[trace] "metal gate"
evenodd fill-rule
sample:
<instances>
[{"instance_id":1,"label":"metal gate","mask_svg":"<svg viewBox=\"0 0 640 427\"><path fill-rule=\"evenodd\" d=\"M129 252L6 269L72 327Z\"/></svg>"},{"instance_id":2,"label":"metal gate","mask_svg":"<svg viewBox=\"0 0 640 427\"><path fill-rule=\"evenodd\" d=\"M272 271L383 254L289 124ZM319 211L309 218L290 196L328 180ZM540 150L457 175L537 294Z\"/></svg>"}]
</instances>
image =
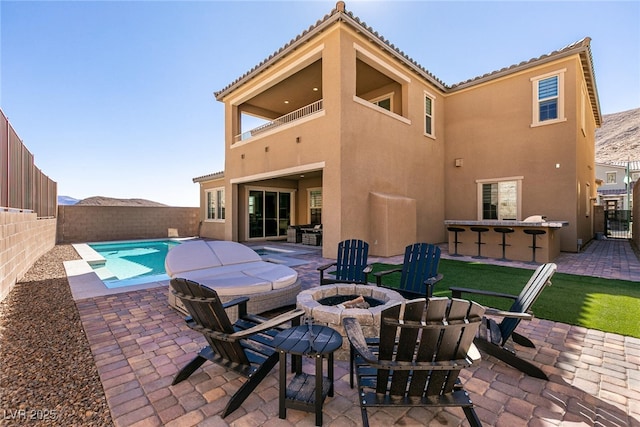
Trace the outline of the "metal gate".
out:
<instances>
[{"instance_id":1,"label":"metal gate","mask_svg":"<svg viewBox=\"0 0 640 427\"><path fill-rule=\"evenodd\" d=\"M605 235L610 238L617 238L630 239L632 235L632 218L630 210L606 210L604 213L605 225L604 223L605 231Z\"/></svg>"}]
</instances>

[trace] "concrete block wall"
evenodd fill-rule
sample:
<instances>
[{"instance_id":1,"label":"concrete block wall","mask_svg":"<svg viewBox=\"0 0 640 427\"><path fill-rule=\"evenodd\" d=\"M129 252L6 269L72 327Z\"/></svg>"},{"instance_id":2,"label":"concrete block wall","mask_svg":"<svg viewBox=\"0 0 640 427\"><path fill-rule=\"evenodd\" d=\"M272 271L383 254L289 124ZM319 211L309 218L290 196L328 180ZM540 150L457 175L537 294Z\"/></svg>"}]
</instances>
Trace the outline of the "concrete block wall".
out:
<instances>
[{"instance_id":1,"label":"concrete block wall","mask_svg":"<svg viewBox=\"0 0 640 427\"><path fill-rule=\"evenodd\" d=\"M166 238L169 234L169 229L177 229L178 236L183 237L195 236L199 234L199 207L148 207L126 206L71 206L58 206L58 220L57 243L71 243L139 239Z\"/></svg>"},{"instance_id":2,"label":"concrete block wall","mask_svg":"<svg viewBox=\"0 0 640 427\"><path fill-rule=\"evenodd\" d=\"M55 246L56 238L56 218L38 219L36 213L1 208L0 213L0 301L4 300L17 281L21 280L34 263L43 255Z\"/></svg>"}]
</instances>

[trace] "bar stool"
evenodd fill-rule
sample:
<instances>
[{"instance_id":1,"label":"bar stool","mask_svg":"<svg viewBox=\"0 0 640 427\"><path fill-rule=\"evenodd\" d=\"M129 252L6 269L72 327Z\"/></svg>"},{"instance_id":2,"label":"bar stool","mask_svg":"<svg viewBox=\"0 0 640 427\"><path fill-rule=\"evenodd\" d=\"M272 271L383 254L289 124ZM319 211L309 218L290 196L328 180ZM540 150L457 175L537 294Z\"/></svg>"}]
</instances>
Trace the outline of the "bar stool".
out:
<instances>
[{"instance_id":1,"label":"bar stool","mask_svg":"<svg viewBox=\"0 0 640 427\"><path fill-rule=\"evenodd\" d=\"M541 248L542 247L536 246L536 236L546 234L546 231L541 229L523 229L524 233L527 234L532 235L532 246L528 246L533 249L532 250L532 254L533 254L531 263L536 263L536 249Z\"/></svg>"},{"instance_id":2,"label":"bar stool","mask_svg":"<svg viewBox=\"0 0 640 427\"><path fill-rule=\"evenodd\" d=\"M449 254L452 256L462 256L460 253L459 255L457 249L458 245L458 244L462 244L462 242L458 241L458 234L459 232L463 232L466 230L463 228L451 226L447 228L449 232L454 232L454 250L455 248L454 254Z\"/></svg>"},{"instance_id":3,"label":"bar stool","mask_svg":"<svg viewBox=\"0 0 640 427\"><path fill-rule=\"evenodd\" d=\"M481 256L481 245L486 244L482 242L482 233L489 231L489 228L485 227L470 227L470 231L477 232L478 236L478 240L476 242L478 246L478 255L473 257L474 258L486 258L483 256Z\"/></svg>"},{"instance_id":4,"label":"bar stool","mask_svg":"<svg viewBox=\"0 0 640 427\"><path fill-rule=\"evenodd\" d=\"M513 233L515 229L508 227L495 227L494 230L495 232L502 233L502 243L500 244L502 247L502 256L501 260L506 261L511 261L506 258L506 246L511 246L510 244L506 244L506 234Z\"/></svg>"}]
</instances>

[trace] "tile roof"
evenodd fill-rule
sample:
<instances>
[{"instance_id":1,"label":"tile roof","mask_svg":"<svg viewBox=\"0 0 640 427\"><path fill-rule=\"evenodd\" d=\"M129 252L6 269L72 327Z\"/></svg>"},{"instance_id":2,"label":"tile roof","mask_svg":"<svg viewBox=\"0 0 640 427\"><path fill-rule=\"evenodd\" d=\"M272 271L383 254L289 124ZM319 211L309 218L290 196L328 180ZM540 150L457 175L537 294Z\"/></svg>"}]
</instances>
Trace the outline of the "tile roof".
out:
<instances>
[{"instance_id":1,"label":"tile roof","mask_svg":"<svg viewBox=\"0 0 640 427\"><path fill-rule=\"evenodd\" d=\"M349 24L357 31L369 37L370 41L377 44L418 74L444 92L452 92L501 77L530 67L559 59L570 55L579 54L584 72L592 107L595 113L596 125L600 126L602 121L598 95L596 88L592 54L590 47L591 38L587 37L568 45L563 48L535 58L452 85L448 85L436 77L423 67L349 11L346 11L344 1L338 1L332 11L282 47L249 71L221 90L213 93L219 102L226 95L236 88L263 71L271 65L291 52L336 22L344 22Z\"/></svg>"},{"instance_id":2,"label":"tile roof","mask_svg":"<svg viewBox=\"0 0 640 427\"><path fill-rule=\"evenodd\" d=\"M224 171L220 171L218 172L217 172L201 176L193 178L192 181L195 183L209 181L215 179L223 178L224 176Z\"/></svg>"},{"instance_id":3,"label":"tile roof","mask_svg":"<svg viewBox=\"0 0 640 427\"><path fill-rule=\"evenodd\" d=\"M629 161L613 161L609 163L617 166L621 166L626 168L628 164L630 172L631 171L640 171L640 160L631 160Z\"/></svg>"}]
</instances>

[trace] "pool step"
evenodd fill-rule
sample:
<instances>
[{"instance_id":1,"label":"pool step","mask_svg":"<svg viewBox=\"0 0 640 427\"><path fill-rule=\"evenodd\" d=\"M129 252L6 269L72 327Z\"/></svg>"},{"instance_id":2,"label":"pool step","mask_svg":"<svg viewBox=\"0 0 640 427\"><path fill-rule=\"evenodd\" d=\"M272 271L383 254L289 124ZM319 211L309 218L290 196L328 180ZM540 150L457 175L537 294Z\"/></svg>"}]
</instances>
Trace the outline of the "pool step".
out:
<instances>
[{"instance_id":1,"label":"pool step","mask_svg":"<svg viewBox=\"0 0 640 427\"><path fill-rule=\"evenodd\" d=\"M103 267L106 263L106 259L88 245L86 244L74 244L72 245L77 252L82 258L85 261L92 267Z\"/></svg>"}]
</instances>

